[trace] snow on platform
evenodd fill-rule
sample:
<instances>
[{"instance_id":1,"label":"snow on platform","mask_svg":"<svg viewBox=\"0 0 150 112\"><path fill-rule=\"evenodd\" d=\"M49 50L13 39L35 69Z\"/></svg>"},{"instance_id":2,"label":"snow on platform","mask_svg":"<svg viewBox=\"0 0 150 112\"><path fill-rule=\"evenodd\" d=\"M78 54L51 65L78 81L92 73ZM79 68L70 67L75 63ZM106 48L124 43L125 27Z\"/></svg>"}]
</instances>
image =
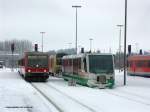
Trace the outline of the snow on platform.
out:
<instances>
[{"instance_id":1,"label":"snow on platform","mask_svg":"<svg viewBox=\"0 0 150 112\"><path fill-rule=\"evenodd\" d=\"M19 75L16 69L13 73L10 69L0 69L0 112L54 112L56 111L54 107L51 105L38 93L36 91L31 85L23 80Z\"/></svg>"}]
</instances>

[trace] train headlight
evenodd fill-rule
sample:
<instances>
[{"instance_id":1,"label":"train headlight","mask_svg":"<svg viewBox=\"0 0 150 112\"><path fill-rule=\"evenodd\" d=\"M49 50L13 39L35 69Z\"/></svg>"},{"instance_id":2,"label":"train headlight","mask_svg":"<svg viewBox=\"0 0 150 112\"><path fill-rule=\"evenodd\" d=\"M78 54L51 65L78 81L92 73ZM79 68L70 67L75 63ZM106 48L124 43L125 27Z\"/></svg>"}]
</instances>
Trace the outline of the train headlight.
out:
<instances>
[{"instance_id":1,"label":"train headlight","mask_svg":"<svg viewBox=\"0 0 150 112\"><path fill-rule=\"evenodd\" d=\"M28 68L28 72L31 72L30 68L29 70Z\"/></svg>"},{"instance_id":2,"label":"train headlight","mask_svg":"<svg viewBox=\"0 0 150 112\"><path fill-rule=\"evenodd\" d=\"M47 72L46 68L44 71L45 72Z\"/></svg>"}]
</instances>

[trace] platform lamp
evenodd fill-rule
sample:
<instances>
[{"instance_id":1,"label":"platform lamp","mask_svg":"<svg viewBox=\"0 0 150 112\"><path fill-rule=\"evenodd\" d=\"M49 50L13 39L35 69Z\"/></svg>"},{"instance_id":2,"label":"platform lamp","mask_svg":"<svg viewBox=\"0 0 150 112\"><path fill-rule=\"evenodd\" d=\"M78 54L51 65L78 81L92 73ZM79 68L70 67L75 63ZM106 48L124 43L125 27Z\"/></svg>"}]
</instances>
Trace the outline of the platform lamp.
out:
<instances>
[{"instance_id":1,"label":"platform lamp","mask_svg":"<svg viewBox=\"0 0 150 112\"><path fill-rule=\"evenodd\" d=\"M76 53L77 55L77 41L78 37L77 39L77 32L78 34L77 30L78 32L77 27L78 29L77 24L77 9L83 7L79 5L74 5L71 7L76 9L76 40L75 45Z\"/></svg>"}]
</instances>

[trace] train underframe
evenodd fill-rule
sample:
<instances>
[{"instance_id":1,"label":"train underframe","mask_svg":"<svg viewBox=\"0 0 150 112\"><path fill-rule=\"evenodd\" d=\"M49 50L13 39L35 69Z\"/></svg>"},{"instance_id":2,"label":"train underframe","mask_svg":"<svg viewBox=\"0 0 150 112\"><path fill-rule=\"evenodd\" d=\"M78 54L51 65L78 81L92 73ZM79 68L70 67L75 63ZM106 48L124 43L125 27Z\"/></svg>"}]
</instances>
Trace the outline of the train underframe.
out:
<instances>
[{"instance_id":1,"label":"train underframe","mask_svg":"<svg viewBox=\"0 0 150 112\"><path fill-rule=\"evenodd\" d=\"M26 81L31 82L47 82L45 81L49 78L49 74L47 73L25 73L23 76Z\"/></svg>"},{"instance_id":2,"label":"train underframe","mask_svg":"<svg viewBox=\"0 0 150 112\"><path fill-rule=\"evenodd\" d=\"M146 77L150 78L150 72L146 73L147 72L128 72L128 75L133 76L135 76Z\"/></svg>"},{"instance_id":3,"label":"train underframe","mask_svg":"<svg viewBox=\"0 0 150 112\"><path fill-rule=\"evenodd\" d=\"M63 76L64 80L68 81L72 79L74 79L76 82L77 83L81 85L91 87L105 88L109 87L107 88L113 88L114 84L114 80L112 79L106 79L105 83L102 83L97 80L99 79L92 80L94 79L90 79L87 77L82 77L78 75L71 75L67 73L63 73Z\"/></svg>"}]
</instances>

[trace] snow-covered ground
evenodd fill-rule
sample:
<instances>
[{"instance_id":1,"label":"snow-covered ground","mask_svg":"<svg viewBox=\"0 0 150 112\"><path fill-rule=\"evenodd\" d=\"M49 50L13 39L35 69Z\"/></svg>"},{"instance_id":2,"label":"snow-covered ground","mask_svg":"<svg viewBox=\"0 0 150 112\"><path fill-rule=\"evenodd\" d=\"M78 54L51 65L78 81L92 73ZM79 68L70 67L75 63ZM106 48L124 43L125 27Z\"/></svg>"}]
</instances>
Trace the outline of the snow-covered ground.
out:
<instances>
[{"instance_id":1,"label":"snow-covered ground","mask_svg":"<svg viewBox=\"0 0 150 112\"><path fill-rule=\"evenodd\" d=\"M17 70L16 71L15 69L13 73L10 69L0 69L0 112L52 112L56 111L57 112L55 108L44 99L29 83L26 82L18 75Z\"/></svg>"},{"instance_id":2,"label":"snow-covered ground","mask_svg":"<svg viewBox=\"0 0 150 112\"><path fill-rule=\"evenodd\" d=\"M150 112L150 78L127 76L127 85L123 87L123 73L118 73L120 72L116 71L116 86L112 89L104 89L90 88L78 85L74 87L70 86L68 86L68 83L62 79L51 77L50 77L46 83L33 83L37 88L44 92L44 94L54 102L64 112ZM4 69L6 70L0 70L0 99L1 97L0 104L0 112L56 112L56 109L33 88L30 84L26 82L20 77L16 71L12 72L8 69ZM24 107L29 107L27 108L8 108L13 106Z\"/></svg>"}]
</instances>

